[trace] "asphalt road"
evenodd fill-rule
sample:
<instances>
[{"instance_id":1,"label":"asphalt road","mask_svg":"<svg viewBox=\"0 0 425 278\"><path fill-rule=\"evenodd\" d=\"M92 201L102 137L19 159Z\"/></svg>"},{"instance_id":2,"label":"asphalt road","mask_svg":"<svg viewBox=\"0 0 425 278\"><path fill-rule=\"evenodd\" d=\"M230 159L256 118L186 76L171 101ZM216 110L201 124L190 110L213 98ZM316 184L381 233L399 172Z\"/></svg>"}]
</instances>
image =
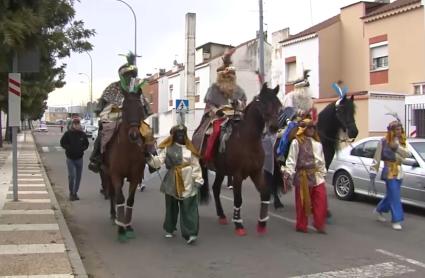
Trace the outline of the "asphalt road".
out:
<instances>
[{"instance_id":1,"label":"asphalt road","mask_svg":"<svg viewBox=\"0 0 425 278\"><path fill-rule=\"evenodd\" d=\"M403 231L394 231L389 223L379 223L371 213L378 200L367 198L359 198L352 202L346 202L335 199L332 189L328 189L329 205L333 214L333 224L327 227L327 234L319 234L311 230L306 234L294 232L293 220L295 216L294 199L292 191L282 198L286 208L277 211L271 209L268 234L264 236L257 236L255 229L260 203L259 196L250 181L244 181L242 215L248 234L244 237L237 237L234 233L232 224L222 226L218 224L213 203L200 207L200 232L197 244L189 247L180 236L170 239L164 238L162 227L164 212L164 197L159 191L159 179L156 174L152 175L147 174L145 192L136 192L135 209L133 215L133 224L138 238L124 244L118 242L116 228L109 219L109 202L104 200L99 193L100 183L98 176L87 170L87 163L90 151L86 152L84 169L79 196L82 200L70 203L67 199L68 195L67 174L64 151L59 148L59 141L61 134L59 129L50 128L48 133L36 133L35 136L41 156L72 233L79 249L88 272L95 277L253 277L425 277L425 210L407 207ZM230 220L232 213L232 191L223 188L222 195L223 206Z\"/></svg>"}]
</instances>

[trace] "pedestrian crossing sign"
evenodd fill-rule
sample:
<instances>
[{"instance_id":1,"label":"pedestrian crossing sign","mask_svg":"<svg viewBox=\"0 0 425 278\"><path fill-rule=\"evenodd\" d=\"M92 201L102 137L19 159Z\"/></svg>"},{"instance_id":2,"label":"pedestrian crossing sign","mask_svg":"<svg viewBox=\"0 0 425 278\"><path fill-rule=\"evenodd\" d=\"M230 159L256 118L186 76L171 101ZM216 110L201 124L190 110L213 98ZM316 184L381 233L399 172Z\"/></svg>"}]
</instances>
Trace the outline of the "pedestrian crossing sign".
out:
<instances>
[{"instance_id":1,"label":"pedestrian crossing sign","mask_svg":"<svg viewBox=\"0 0 425 278\"><path fill-rule=\"evenodd\" d=\"M189 100L187 99L176 99L176 111L179 112L184 111L188 111L189 109Z\"/></svg>"}]
</instances>

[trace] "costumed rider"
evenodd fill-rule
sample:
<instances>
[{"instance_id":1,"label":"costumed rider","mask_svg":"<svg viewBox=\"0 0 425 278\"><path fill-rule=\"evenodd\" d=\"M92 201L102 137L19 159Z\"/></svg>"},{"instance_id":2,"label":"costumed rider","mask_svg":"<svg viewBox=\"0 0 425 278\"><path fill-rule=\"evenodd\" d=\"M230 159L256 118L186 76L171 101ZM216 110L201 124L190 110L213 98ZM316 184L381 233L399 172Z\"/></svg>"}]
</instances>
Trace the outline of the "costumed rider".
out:
<instances>
[{"instance_id":1,"label":"costumed rider","mask_svg":"<svg viewBox=\"0 0 425 278\"><path fill-rule=\"evenodd\" d=\"M217 68L217 81L210 86L206 94L204 101L206 104L203 117L200 124L193 134L193 144L200 150L204 160L208 161L212 159L214 155L215 144L220 135L221 129L225 125L229 118L238 118L246 105L247 99L246 95L243 89L237 85L235 68L232 65L231 55L234 53L235 49L227 50L222 58L223 65ZM204 140L208 135L208 139L205 147Z\"/></svg>"},{"instance_id":2,"label":"costumed rider","mask_svg":"<svg viewBox=\"0 0 425 278\"><path fill-rule=\"evenodd\" d=\"M134 93L139 92L144 83L140 78L137 78L138 70L135 64L135 60L136 56L130 52L127 56L126 54L127 62L118 69L119 79L121 80L112 83L104 90L102 95L98 101L98 105L95 112L100 119L99 124L99 132L94 144L94 148L90 158L89 169L96 173L100 171L101 163L101 153L103 153L106 145L112 137L117 124L121 119L121 110L124 97L123 92ZM148 124L143 121L140 128L142 136L147 149L147 153L151 152L154 153L154 140L151 129ZM149 104L141 92L141 100L144 110L144 119L145 119L152 114Z\"/></svg>"},{"instance_id":3,"label":"costumed rider","mask_svg":"<svg viewBox=\"0 0 425 278\"><path fill-rule=\"evenodd\" d=\"M278 161L284 163L288 154L289 148L291 141L295 136L299 121L305 118L314 118L314 113L312 96L310 90L310 84L308 79L310 70L304 70L302 77L293 82L294 88L295 90L285 95L282 104L284 108L278 118L280 128L282 129L280 133L280 138L276 152Z\"/></svg>"},{"instance_id":4,"label":"costumed rider","mask_svg":"<svg viewBox=\"0 0 425 278\"><path fill-rule=\"evenodd\" d=\"M402 165L402 161L411 155L406 146L406 136L400 120L398 118L396 114L395 116L397 120L390 122L387 128L387 135L379 141L370 170L370 175L371 183L374 187L376 176L380 167L381 159L384 163L380 179L385 181L386 191L385 197L380 201L374 211L379 221L384 222L386 221L383 213L391 212L393 229L397 230L401 230L402 228L401 224L404 219L404 215L401 200L400 192L404 174ZM375 188L372 189L376 192Z\"/></svg>"},{"instance_id":5,"label":"costumed rider","mask_svg":"<svg viewBox=\"0 0 425 278\"><path fill-rule=\"evenodd\" d=\"M165 194L165 202L166 212L163 227L165 231L165 237L169 238L173 237L176 229L179 211L180 209L180 228L183 238L190 244L196 241L199 229L198 198L198 190L204 182L202 177L202 173L199 162L199 153L187 136L187 129L184 125L180 124L171 128L169 137L164 140L159 146L159 155L152 157L152 166L158 169L163 164L165 164L167 171L160 187L161 192Z\"/></svg>"},{"instance_id":6,"label":"costumed rider","mask_svg":"<svg viewBox=\"0 0 425 278\"><path fill-rule=\"evenodd\" d=\"M316 127L311 119L304 119L299 124L296 135L296 139L292 140L286 162L286 166L282 168L286 182L295 184L296 221L296 230L300 232L307 232L308 220L308 215L313 214L313 225L319 233L324 233L327 213L327 199L325 183L326 168L325 167L325 160L322 145L318 136Z\"/></svg>"}]
</instances>

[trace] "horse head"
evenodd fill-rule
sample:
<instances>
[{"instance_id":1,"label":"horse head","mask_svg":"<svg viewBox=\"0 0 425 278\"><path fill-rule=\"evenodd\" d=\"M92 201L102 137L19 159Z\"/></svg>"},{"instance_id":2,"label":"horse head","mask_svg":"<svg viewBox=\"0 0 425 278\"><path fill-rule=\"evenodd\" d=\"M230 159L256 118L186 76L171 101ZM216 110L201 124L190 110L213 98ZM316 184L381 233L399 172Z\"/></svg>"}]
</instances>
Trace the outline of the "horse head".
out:
<instances>
[{"instance_id":1,"label":"horse head","mask_svg":"<svg viewBox=\"0 0 425 278\"><path fill-rule=\"evenodd\" d=\"M132 93L124 92L124 98L122 108L122 118L123 122L129 126L128 133L129 140L134 143L138 142L141 138L139 129L141 121L144 119L144 111L143 106L141 100L141 91L136 93Z\"/></svg>"},{"instance_id":2,"label":"horse head","mask_svg":"<svg viewBox=\"0 0 425 278\"><path fill-rule=\"evenodd\" d=\"M354 98L352 95L349 99L345 94L343 97L337 100L335 104L335 110L337 119L341 125L344 132L346 132L349 138L352 139L356 138L358 134L358 130L355 121L355 111Z\"/></svg>"},{"instance_id":3,"label":"horse head","mask_svg":"<svg viewBox=\"0 0 425 278\"><path fill-rule=\"evenodd\" d=\"M256 101L261 102L260 112L263 119L267 126L272 127L278 127L278 116L281 109L282 105L277 95L279 92L279 84L274 89L268 88L267 83L264 83L261 90L259 95L256 97Z\"/></svg>"}]
</instances>

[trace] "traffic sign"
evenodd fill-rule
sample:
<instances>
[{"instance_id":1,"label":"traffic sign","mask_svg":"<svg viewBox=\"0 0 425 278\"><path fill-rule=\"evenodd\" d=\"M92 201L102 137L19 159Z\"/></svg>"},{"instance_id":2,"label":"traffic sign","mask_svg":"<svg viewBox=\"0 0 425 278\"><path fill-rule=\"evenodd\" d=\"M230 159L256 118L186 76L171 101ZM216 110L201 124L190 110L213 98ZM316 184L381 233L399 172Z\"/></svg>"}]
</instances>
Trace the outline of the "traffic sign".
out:
<instances>
[{"instance_id":1,"label":"traffic sign","mask_svg":"<svg viewBox=\"0 0 425 278\"><path fill-rule=\"evenodd\" d=\"M9 126L16 126L16 127L20 126L21 118L21 73L9 73L8 80L8 112Z\"/></svg>"},{"instance_id":2,"label":"traffic sign","mask_svg":"<svg viewBox=\"0 0 425 278\"><path fill-rule=\"evenodd\" d=\"M187 99L176 99L176 111L179 112L184 111L188 111L189 107L189 100Z\"/></svg>"}]
</instances>

